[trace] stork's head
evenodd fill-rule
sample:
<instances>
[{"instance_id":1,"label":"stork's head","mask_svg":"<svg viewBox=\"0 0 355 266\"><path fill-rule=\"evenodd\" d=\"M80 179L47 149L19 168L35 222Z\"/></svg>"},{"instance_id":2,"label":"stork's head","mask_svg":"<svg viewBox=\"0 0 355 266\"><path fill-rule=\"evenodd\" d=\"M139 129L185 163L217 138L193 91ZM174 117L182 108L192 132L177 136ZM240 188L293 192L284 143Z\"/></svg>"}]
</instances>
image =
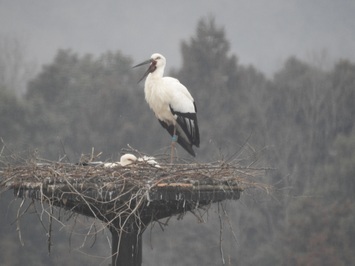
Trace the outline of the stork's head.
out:
<instances>
[{"instance_id":1,"label":"stork's head","mask_svg":"<svg viewBox=\"0 0 355 266\"><path fill-rule=\"evenodd\" d=\"M120 161L121 166L125 166L135 163L137 161L137 157L135 155L131 154L125 154L121 156Z\"/></svg>"},{"instance_id":2,"label":"stork's head","mask_svg":"<svg viewBox=\"0 0 355 266\"><path fill-rule=\"evenodd\" d=\"M139 81L139 82L145 78L148 74L152 73L158 69L163 72L166 64L166 60L164 56L158 53L154 53L149 60L147 60L141 63L134 66L133 68L144 65L149 64L150 64L149 67L142 77Z\"/></svg>"}]
</instances>

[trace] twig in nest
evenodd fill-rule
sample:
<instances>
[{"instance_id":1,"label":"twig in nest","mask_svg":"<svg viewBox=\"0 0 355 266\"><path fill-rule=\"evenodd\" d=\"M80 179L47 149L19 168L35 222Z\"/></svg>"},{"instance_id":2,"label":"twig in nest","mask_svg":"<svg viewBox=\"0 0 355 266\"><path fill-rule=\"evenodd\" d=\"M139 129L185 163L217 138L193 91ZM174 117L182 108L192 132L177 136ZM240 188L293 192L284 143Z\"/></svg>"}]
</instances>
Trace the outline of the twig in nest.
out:
<instances>
[{"instance_id":1,"label":"twig in nest","mask_svg":"<svg viewBox=\"0 0 355 266\"><path fill-rule=\"evenodd\" d=\"M223 223L220 211L220 204L218 204L218 213L220 229L219 232L219 242L220 252L221 256L222 264L225 265L225 262L223 248Z\"/></svg>"},{"instance_id":2,"label":"twig in nest","mask_svg":"<svg viewBox=\"0 0 355 266\"><path fill-rule=\"evenodd\" d=\"M53 214L53 207L50 203L50 211L49 220L48 224L49 223L48 227L50 228L48 228L47 243L48 252L50 255L51 249L52 241L51 243L52 235L52 230Z\"/></svg>"},{"instance_id":3,"label":"twig in nest","mask_svg":"<svg viewBox=\"0 0 355 266\"><path fill-rule=\"evenodd\" d=\"M19 239L22 246L24 246L24 242L23 242L21 233L20 224L20 211L25 201L25 198L23 198L21 203L17 212L16 223L17 226L16 229L17 230ZM26 212L28 208L24 211ZM23 214L22 212L21 217Z\"/></svg>"}]
</instances>

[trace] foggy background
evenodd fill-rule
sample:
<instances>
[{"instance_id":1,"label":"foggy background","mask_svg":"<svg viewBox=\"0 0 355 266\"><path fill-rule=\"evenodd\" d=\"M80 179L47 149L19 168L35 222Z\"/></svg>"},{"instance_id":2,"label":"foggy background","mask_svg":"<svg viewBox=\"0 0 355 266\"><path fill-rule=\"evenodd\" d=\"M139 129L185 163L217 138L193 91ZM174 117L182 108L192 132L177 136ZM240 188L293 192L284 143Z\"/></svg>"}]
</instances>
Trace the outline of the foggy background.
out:
<instances>
[{"instance_id":1,"label":"foggy background","mask_svg":"<svg viewBox=\"0 0 355 266\"><path fill-rule=\"evenodd\" d=\"M138 63L155 52L161 52L168 60L168 67L181 67L181 57L179 51L180 41L192 35L197 22L202 16L213 15L225 29L231 45L231 52L238 55L241 64L252 64L269 76L280 68L286 58L293 55L301 59L310 60L312 56L324 50L331 61L340 58L354 59L355 35L355 3L351 1L314 0L284 1L280 0L264 1L217 1L170 2L158 0L153 2L141 1L96 1L92 0L82 1L9 1L1 0L0 5L0 34L18 38L26 45L26 55L39 66L50 61L54 56L59 48L70 48L81 53L99 54L108 50L120 50L129 55Z\"/></svg>"},{"instance_id":2,"label":"foggy background","mask_svg":"<svg viewBox=\"0 0 355 266\"><path fill-rule=\"evenodd\" d=\"M137 83L144 69L130 69L133 65L149 58L152 53L160 51L167 59L167 74L176 77L187 86L196 101L202 146L196 150L198 163L227 158L240 149L247 139L263 166L276 168L258 181L276 187L271 195L251 191L244 193L237 202L225 202L228 215L223 215L223 249L227 265L352 265L355 260L355 208L354 199L355 181L355 119L355 1L201 1L173 3L166 1L0 1L0 136L6 146L2 155L12 151L24 157L35 150L40 157L57 160L65 154L71 162L77 162L82 153L90 153L93 146L97 152L103 152L102 160L116 160L128 143L139 150L152 155L166 152L171 139L159 124L144 100L143 85ZM98 234L96 242L91 239L81 248L82 238L94 220L80 217L75 226L70 219L66 227L56 226L53 231L53 248L48 256L45 232L32 206L20 222L25 245L21 246L16 230L16 212L21 200L14 200L12 192L0 193L0 264L9 265L80 265L108 265L110 250L108 243L109 234L105 230ZM157 226L144 233L143 265L221 265L218 209L214 205L201 222L189 213L181 221L173 217L163 231ZM190 158L183 150L178 147L178 156ZM71 235L73 225L75 234Z\"/></svg>"}]
</instances>

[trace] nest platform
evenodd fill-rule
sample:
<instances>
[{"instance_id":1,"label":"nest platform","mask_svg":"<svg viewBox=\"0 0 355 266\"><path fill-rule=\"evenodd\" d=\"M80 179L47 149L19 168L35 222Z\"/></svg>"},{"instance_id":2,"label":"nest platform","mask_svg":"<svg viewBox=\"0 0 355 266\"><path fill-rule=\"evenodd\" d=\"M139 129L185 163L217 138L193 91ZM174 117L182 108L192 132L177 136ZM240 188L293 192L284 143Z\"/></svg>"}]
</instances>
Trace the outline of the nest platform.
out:
<instances>
[{"instance_id":1,"label":"nest platform","mask_svg":"<svg viewBox=\"0 0 355 266\"><path fill-rule=\"evenodd\" d=\"M32 161L25 164L4 166L0 172L0 189L5 190L12 189L16 197L29 198L43 202L103 221L112 232L112 265L141 265L142 259L142 234L144 230L151 222L174 215L181 214L224 200L239 200L242 191L252 185L248 180L260 174L260 170L237 166L220 162L204 164L160 164L159 169L145 162L139 162L125 167L119 166L111 168L104 167L103 164L75 164L55 162Z\"/></svg>"}]
</instances>

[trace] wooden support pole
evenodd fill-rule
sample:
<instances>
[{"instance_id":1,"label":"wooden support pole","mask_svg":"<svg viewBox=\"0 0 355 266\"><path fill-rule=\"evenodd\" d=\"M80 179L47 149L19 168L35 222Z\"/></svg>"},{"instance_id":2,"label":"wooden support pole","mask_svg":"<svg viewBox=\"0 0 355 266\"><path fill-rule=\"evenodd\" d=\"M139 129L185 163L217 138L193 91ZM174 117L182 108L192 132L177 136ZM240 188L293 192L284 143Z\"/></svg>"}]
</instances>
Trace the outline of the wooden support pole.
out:
<instances>
[{"instance_id":1,"label":"wooden support pole","mask_svg":"<svg viewBox=\"0 0 355 266\"><path fill-rule=\"evenodd\" d=\"M119 225L112 225L109 227L112 237L112 266L141 266L142 262L142 234L144 230L138 226L134 221L125 227L124 230L119 229Z\"/></svg>"}]
</instances>

